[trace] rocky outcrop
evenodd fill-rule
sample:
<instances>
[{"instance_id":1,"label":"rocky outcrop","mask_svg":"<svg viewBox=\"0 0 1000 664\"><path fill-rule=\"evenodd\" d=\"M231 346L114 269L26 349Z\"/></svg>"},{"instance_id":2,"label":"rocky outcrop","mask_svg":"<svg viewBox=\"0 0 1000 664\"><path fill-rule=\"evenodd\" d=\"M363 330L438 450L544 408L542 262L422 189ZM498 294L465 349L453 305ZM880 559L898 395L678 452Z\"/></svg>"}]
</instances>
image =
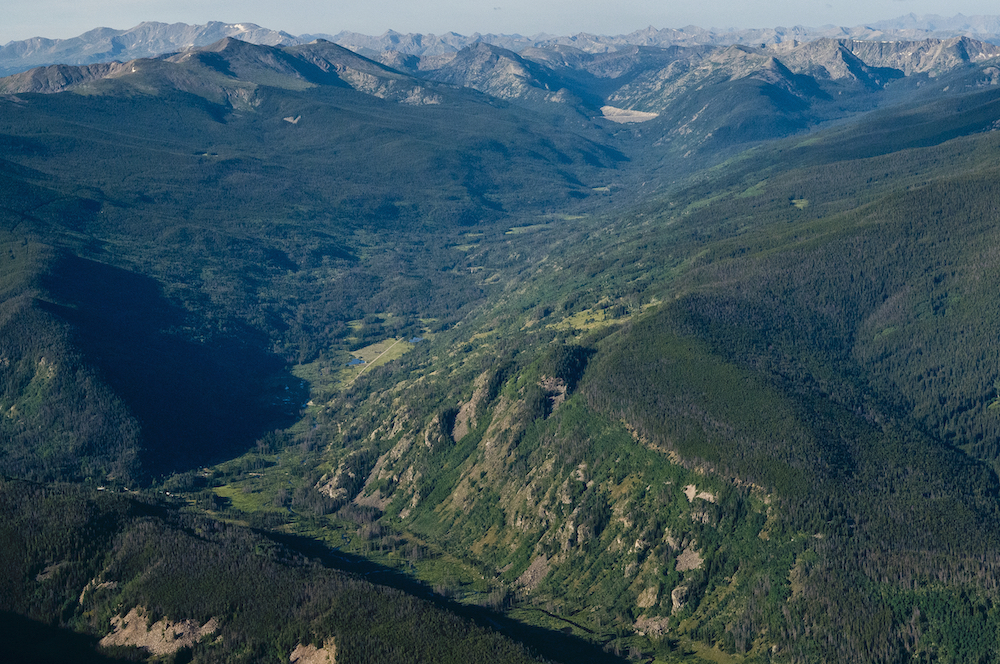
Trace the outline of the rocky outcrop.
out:
<instances>
[{"instance_id":1,"label":"rocky outcrop","mask_svg":"<svg viewBox=\"0 0 1000 664\"><path fill-rule=\"evenodd\" d=\"M681 609L685 606L689 588L686 586L676 586L671 593L672 610L675 612Z\"/></svg>"},{"instance_id":2,"label":"rocky outcrop","mask_svg":"<svg viewBox=\"0 0 1000 664\"><path fill-rule=\"evenodd\" d=\"M124 616L116 616L111 619L112 632L101 639L100 646L133 646L142 648L154 655L160 656L173 653L185 647L189 648L206 636L213 634L220 628L218 622L214 617L203 625L193 620L172 621L165 617L152 624L149 623L146 609L142 607L134 607Z\"/></svg>"},{"instance_id":3,"label":"rocky outcrop","mask_svg":"<svg viewBox=\"0 0 1000 664\"><path fill-rule=\"evenodd\" d=\"M325 639L322 647L317 647L311 644L306 645L298 644L289 657L289 664L335 664L336 660L336 648L333 638Z\"/></svg>"}]
</instances>

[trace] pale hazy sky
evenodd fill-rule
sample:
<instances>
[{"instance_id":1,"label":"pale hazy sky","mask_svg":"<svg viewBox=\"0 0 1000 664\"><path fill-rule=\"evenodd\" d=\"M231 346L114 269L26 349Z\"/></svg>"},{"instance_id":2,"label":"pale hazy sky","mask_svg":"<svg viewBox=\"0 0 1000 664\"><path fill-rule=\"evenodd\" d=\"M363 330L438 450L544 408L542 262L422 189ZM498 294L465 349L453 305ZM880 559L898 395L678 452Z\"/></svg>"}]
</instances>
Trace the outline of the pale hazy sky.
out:
<instances>
[{"instance_id":1,"label":"pale hazy sky","mask_svg":"<svg viewBox=\"0 0 1000 664\"><path fill-rule=\"evenodd\" d=\"M844 25L851 26L908 14L1000 14L1000 5L986 0L744 0L717 0L710 2L663 0L296 0L271 1L257 0L4 0L0 18L0 44L32 37L69 38L96 27L129 28L143 21L202 24L214 19L228 23L249 22L294 34L335 32L349 30L376 35L391 29L401 32L442 33L450 31L464 33L574 34L580 32L620 34L651 26L659 28L695 25L706 28Z\"/></svg>"}]
</instances>

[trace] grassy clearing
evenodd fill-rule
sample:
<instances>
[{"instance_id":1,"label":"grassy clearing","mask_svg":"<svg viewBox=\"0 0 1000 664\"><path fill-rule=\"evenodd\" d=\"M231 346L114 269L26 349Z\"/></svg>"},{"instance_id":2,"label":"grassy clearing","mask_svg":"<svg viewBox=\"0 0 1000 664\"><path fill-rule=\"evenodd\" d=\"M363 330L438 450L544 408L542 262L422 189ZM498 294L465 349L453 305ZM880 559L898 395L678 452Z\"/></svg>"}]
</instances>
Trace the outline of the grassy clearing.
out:
<instances>
[{"instance_id":1,"label":"grassy clearing","mask_svg":"<svg viewBox=\"0 0 1000 664\"><path fill-rule=\"evenodd\" d=\"M469 340L471 342L476 342L485 340L490 339L494 339L498 336L498 332L495 330L490 330L483 332L479 332L471 336Z\"/></svg>"},{"instance_id":2,"label":"grassy clearing","mask_svg":"<svg viewBox=\"0 0 1000 664\"><path fill-rule=\"evenodd\" d=\"M324 360L317 360L313 362L294 366L291 370L292 375L309 383L310 389L308 407L326 402L333 398L340 388L340 369L344 363L343 358L339 358L332 363Z\"/></svg>"},{"instance_id":3,"label":"grassy clearing","mask_svg":"<svg viewBox=\"0 0 1000 664\"><path fill-rule=\"evenodd\" d=\"M317 360L310 363L297 365L290 370L294 376L308 382L310 386L310 407L327 402L335 396L342 388L355 380L358 376L374 367L380 366L398 358L414 348L415 344L403 338L389 338L362 348L349 354L338 355L334 360ZM347 366L348 359L360 359L364 363ZM422 338L428 339L433 335L425 331Z\"/></svg>"},{"instance_id":4,"label":"grassy clearing","mask_svg":"<svg viewBox=\"0 0 1000 664\"><path fill-rule=\"evenodd\" d=\"M745 660L743 658L731 655L721 650L716 646L710 647L700 642L691 641L687 644L695 653L699 657L704 660L718 664L738 664Z\"/></svg>"},{"instance_id":5,"label":"grassy clearing","mask_svg":"<svg viewBox=\"0 0 1000 664\"><path fill-rule=\"evenodd\" d=\"M623 323L626 319L617 319L610 316L607 309L590 308L573 314L549 326L554 329L565 330L581 330L588 331L601 328L610 325Z\"/></svg>"},{"instance_id":6,"label":"grassy clearing","mask_svg":"<svg viewBox=\"0 0 1000 664\"><path fill-rule=\"evenodd\" d=\"M285 510L274 506L274 491L264 487L266 484L273 483L273 478L268 482L240 481L214 488L213 492L217 495L228 500L234 508L246 513L267 512L280 512Z\"/></svg>"},{"instance_id":7,"label":"grassy clearing","mask_svg":"<svg viewBox=\"0 0 1000 664\"><path fill-rule=\"evenodd\" d=\"M352 371L356 371L355 378L362 373L372 367L380 366L403 355L414 347L410 342L400 338L390 338L363 348L353 352L353 357L364 361L364 364L347 367Z\"/></svg>"},{"instance_id":8,"label":"grassy clearing","mask_svg":"<svg viewBox=\"0 0 1000 664\"><path fill-rule=\"evenodd\" d=\"M732 192L726 191L722 191L716 195L696 200L688 204L682 212L682 214L689 214L709 206L730 196Z\"/></svg>"},{"instance_id":9,"label":"grassy clearing","mask_svg":"<svg viewBox=\"0 0 1000 664\"><path fill-rule=\"evenodd\" d=\"M763 180L748 188L738 195L738 198L747 198L762 195L765 191L767 180Z\"/></svg>"}]
</instances>

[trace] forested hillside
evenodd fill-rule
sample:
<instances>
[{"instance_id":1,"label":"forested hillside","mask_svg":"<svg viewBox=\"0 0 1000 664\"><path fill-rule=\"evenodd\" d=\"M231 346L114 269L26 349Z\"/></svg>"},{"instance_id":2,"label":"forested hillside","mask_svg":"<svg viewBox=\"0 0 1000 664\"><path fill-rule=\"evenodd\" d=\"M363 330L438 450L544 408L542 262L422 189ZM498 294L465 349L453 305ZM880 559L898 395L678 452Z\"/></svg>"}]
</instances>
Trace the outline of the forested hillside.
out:
<instances>
[{"instance_id":1,"label":"forested hillside","mask_svg":"<svg viewBox=\"0 0 1000 664\"><path fill-rule=\"evenodd\" d=\"M84 630L116 623L116 614L136 622L144 619L152 633L167 615L172 623L160 628L175 632L159 648L174 661L256 662L271 659L286 660L298 647L323 644L341 660L379 662L404 660L518 662L537 661L524 648L488 630L434 607L432 603L330 568L285 546L280 540L214 520L176 514L176 508L142 498L102 494L71 486L41 486L5 480L0 488L4 513L4 557L10 562L1 581L5 597L12 598L4 609L44 624L60 623ZM142 660L143 649L107 638L102 642L110 658ZM9 633L15 653L32 660L33 645ZM202 627L193 643L177 637L190 621ZM141 607L135 614L121 607Z\"/></svg>"},{"instance_id":2,"label":"forested hillside","mask_svg":"<svg viewBox=\"0 0 1000 664\"><path fill-rule=\"evenodd\" d=\"M870 46L829 42L776 55L764 49L631 49L613 56L480 45L435 64L375 62L323 41L277 49L229 40L180 55L91 68L50 68L0 80L0 433L4 613L22 659L264 661L335 653L339 661L519 661L782 662L989 661L999 656L1000 376L997 366L998 95L989 47L930 71L904 70L897 48L859 65ZM601 109L616 96L627 111L661 115L640 124L617 123ZM837 57L819 74L817 52ZM53 641L35 651L28 634Z\"/></svg>"},{"instance_id":3,"label":"forested hillside","mask_svg":"<svg viewBox=\"0 0 1000 664\"><path fill-rule=\"evenodd\" d=\"M386 523L457 552L571 623L599 634L603 625L628 623L651 642L607 638L612 646L671 657L704 641L732 654L792 661L886 661L930 654L954 662L996 653L990 616L996 601L997 458L984 443L995 439L990 343L978 331L992 322L988 251L994 242L993 133L955 139L994 98L986 93L946 108L944 103L887 113L851 127L863 140L854 148L845 129L759 150L635 213L564 229L534 229L540 268L528 279L535 287L513 292L483 315L480 326L452 333L452 373L429 377L409 362L332 402L328 420L348 449L331 448L331 473L317 484L330 495L383 509ZM900 117L925 117L940 138L895 144ZM344 420L369 423L346 430ZM349 477L368 474L364 487Z\"/></svg>"},{"instance_id":4,"label":"forested hillside","mask_svg":"<svg viewBox=\"0 0 1000 664\"><path fill-rule=\"evenodd\" d=\"M190 81L215 81L219 74L200 61L167 67L140 78L142 85L168 85L183 73L195 93L132 94L136 76L97 95L18 96L2 99L7 168L5 210L11 295L6 303L55 320L29 327L26 350L11 359L3 403L12 442L63 427L79 449L112 444L113 449L69 453L49 435L55 461L36 455L4 455L7 472L45 479L115 476L125 481L224 458L270 428L288 426L308 396L284 368L287 361L305 362L392 334L419 334L423 317L454 321L483 296L477 281L462 278L463 253L449 247L466 244L469 231L530 210L533 216L586 205L593 192L581 179L604 185L623 155L570 133L561 138L529 115L448 90L449 103L418 109L355 92L338 81L307 94L230 79L234 87L256 89L252 113L218 105L197 94L236 94L224 84L207 87ZM259 74L260 48L235 42L207 54ZM112 414L117 400L80 386L96 370L126 402L130 413ZM44 347L70 335L82 359L45 358ZM76 402L79 390L101 403L86 408L87 416L53 413L61 402ZM349 322L388 311L395 317L354 330ZM53 393L43 410L29 403L39 389ZM9 327L14 336L30 314L22 312ZM66 470L42 471L40 465L60 464Z\"/></svg>"}]
</instances>

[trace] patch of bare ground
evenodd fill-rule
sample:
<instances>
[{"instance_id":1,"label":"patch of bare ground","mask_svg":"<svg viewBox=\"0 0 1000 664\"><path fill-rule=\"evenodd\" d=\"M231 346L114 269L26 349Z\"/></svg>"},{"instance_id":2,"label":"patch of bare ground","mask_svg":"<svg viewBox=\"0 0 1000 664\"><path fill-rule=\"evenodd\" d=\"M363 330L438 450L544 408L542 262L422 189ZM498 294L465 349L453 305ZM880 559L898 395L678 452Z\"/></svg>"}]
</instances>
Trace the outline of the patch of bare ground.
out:
<instances>
[{"instance_id":1,"label":"patch of bare ground","mask_svg":"<svg viewBox=\"0 0 1000 664\"><path fill-rule=\"evenodd\" d=\"M219 627L218 622L214 617L202 626L195 620L171 621L164 617L150 626L146 610L142 607L133 607L126 616L116 616L111 619L112 632L101 639L100 646L133 646L145 649L155 655L165 655L173 653L184 647L191 647L205 636L215 633Z\"/></svg>"},{"instance_id":2,"label":"patch of bare ground","mask_svg":"<svg viewBox=\"0 0 1000 664\"><path fill-rule=\"evenodd\" d=\"M648 635L654 638L660 638L668 632L669 624L669 618L665 617L653 617L641 616L635 621L634 628L638 634L644 636Z\"/></svg>"},{"instance_id":3,"label":"patch of bare ground","mask_svg":"<svg viewBox=\"0 0 1000 664\"><path fill-rule=\"evenodd\" d=\"M333 639L330 638L325 640L321 648L311 645L298 644L289 657L290 664L335 664L336 647Z\"/></svg>"},{"instance_id":4,"label":"patch of bare ground","mask_svg":"<svg viewBox=\"0 0 1000 664\"><path fill-rule=\"evenodd\" d=\"M716 496L713 494L705 491L699 492L694 484L691 484L684 487L684 492L689 502L693 502L696 498L708 501L709 502L716 503Z\"/></svg>"},{"instance_id":5,"label":"patch of bare ground","mask_svg":"<svg viewBox=\"0 0 1000 664\"><path fill-rule=\"evenodd\" d=\"M676 562L676 570L680 572L699 569L703 563L703 560L699 553L689 546L682 553L678 555Z\"/></svg>"},{"instance_id":6,"label":"patch of bare ground","mask_svg":"<svg viewBox=\"0 0 1000 664\"><path fill-rule=\"evenodd\" d=\"M529 590L534 590L549 572L549 564L548 559L543 555L539 555L522 574L517 580L517 584Z\"/></svg>"},{"instance_id":7,"label":"patch of bare ground","mask_svg":"<svg viewBox=\"0 0 1000 664\"><path fill-rule=\"evenodd\" d=\"M348 496L348 492L345 486L351 485L356 478L355 473L350 468L349 462L351 454L346 459L342 460L333 476L326 474L320 478L314 488L333 499L340 499ZM366 480L361 492L362 496L371 483L377 479L383 479L391 474L385 471L385 467L390 460L394 460L405 451L411 441L404 436L393 449L380 456L372 471ZM403 450L396 454L397 450L402 446ZM394 425L393 429L394 433L398 425Z\"/></svg>"},{"instance_id":8,"label":"patch of bare ground","mask_svg":"<svg viewBox=\"0 0 1000 664\"><path fill-rule=\"evenodd\" d=\"M85 597L88 592L105 588L110 589L117 589L118 583L114 581L98 582L97 579L92 579L84 588L79 596L78 603L82 605Z\"/></svg>"},{"instance_id":9,"label":"patch of bare ground","mask_svg":"<svg viewBox=\"0 0 1000 664\"><path fill-rule=\"evenodd\" d=\"M648 121L658 117L658 113L645 112L618 108L611 106L603 106L601 109L603 117L608 120L618 123L636 123Z\"/></svg>"}]
</instances>

